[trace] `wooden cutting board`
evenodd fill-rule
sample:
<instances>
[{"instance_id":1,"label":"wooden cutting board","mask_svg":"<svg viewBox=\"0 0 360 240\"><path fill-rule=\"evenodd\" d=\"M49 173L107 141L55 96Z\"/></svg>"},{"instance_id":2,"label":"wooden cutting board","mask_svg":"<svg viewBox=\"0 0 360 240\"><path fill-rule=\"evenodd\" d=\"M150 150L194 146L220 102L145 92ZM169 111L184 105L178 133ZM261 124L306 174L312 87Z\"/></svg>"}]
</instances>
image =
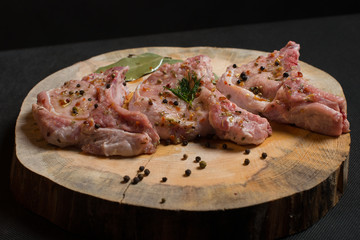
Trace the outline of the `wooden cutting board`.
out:
<instances>
[{"instance_id":1,"label":"wooden cutting board","mask_svg":"<svg viewBox=\"0 0 360 240\"><path fill-rule=\"evenodd\" d=\"M17 120L15 133L16 149L12 165L11 186L16 199L31 210L58 225L73 232L95 236L122 238L186 239L191 238L205 238L211 236L241 236L249 238L277 238L298 232L309 227L323 216L338 202L344 191L347 180L350 145L350 134L344 134L336 138L318 134L287 125L272 123L273 135L258 146L239 146L227 141L208 139L190 143L186 146L178 145L160 145L154 154L128 158L91 156L73 148L60 149L45 142L32 116L31 105L36 102L36 96L40 91L58 87L68 80L77 79L94 71L99 67L109 64L129 55L150 52L179 59L183 59L200 54L208 55L212 60L214 71L220 77L228 65L235 63L240 65L267 53L252 50L208 47L179 48L173 47L149 47L116 51L97 56L54 73L37 84L26 97ZM304 62L300 62L304 77L317 87L337 95L344 96L341 86L335 79L328 74ZM139 165L150 170L150 174L137 184L122 182L123 176L128 175L132 178L138 174ZM194 160L198 156L208 164L203 170ZM184 175L185 169L191 169L191 176ZM127 85L133 90L139 81ZM267 158L260 158L263 152L267 153ZM249 165L243 164L246 158L250 160ZM246 154L244 149L250 149L250 153ZM184 154L188 156L186 160L182 159ZM166 182L161 181L163 177L167 178Z\"/></svg>"}]
</instances>

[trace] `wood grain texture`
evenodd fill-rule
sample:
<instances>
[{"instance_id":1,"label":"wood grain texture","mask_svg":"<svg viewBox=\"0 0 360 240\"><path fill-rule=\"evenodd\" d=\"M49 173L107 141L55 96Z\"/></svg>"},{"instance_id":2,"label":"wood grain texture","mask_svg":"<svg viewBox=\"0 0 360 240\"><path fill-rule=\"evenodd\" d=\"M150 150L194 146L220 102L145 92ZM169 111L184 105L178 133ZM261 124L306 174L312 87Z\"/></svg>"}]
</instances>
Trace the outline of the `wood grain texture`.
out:
<instances>
[{"instance_id":1,"label":"wood grain texture","mask_svg":"<svg viewBox=\"0 0 360 240\"><path fill-rule=\"evenodd\" d=\"M332 207L336 204L343 193L347 182L348 162L350 147L350 134L344 134L336 138L322 135L287 125L272 123L273 135L258 146L239 146L230 142L211 139L205 139L183 146L179 145L159 146L156 153L129 158L117 157L98 157L89 155L72 148L61 149L47 144L41 136L31 113L31 104L36 101L36 93L59 86L69 79L78 79L104 65L112 63L129 54L137 54L150 52L182 59L200 54L206 54L211 58L214 71L219 77L228 65L235 63L240 65L266 53L252 50L204 47L184 48L162 47L149 47L116 51L97 56L54 73L35 86L24 100L17 122L15 133L16 149L12 167L11 184L14 194L19 201L32 210L64 228L75 232L95 234L112 237L126 237L139 238L148 237L168 239L172 238L217 236L230 235L238 231L251 238L275 238L285 236L305 229L321 218ZM342 89L338 82L328 74L308 64L300 62L304 77L317 87L337 95L344 96ZM141 164L152 172L137 184L121 183L123 175L136 176ZM206 169L200 169L194 160L197 155L207 162ZM190 169L192 173L189 177L184 176L185 169ZM264 160L259 156L265 151L269 156ZM134 90L139 81L127 85ZM251 161L247 166L243 165L245 157ZM168 177L167 182L161 182L162 177ZM246 148L252 151L248 154L243 153ZM227 143L227 150L222 147L223 143ZM187 160L182 160L184 154L188 155Z\"/></svg>"}]
</instances>

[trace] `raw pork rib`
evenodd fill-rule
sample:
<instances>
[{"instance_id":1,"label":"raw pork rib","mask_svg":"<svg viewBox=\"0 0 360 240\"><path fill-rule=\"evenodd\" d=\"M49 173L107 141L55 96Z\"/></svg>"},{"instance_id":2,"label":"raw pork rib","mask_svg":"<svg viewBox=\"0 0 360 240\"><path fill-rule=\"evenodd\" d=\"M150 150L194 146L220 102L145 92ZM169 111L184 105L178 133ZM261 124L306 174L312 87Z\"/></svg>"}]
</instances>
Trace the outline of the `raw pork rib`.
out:
<instances>
[{"instance_id":1,"label":"raw pork rib","mask_svg":"<svg viewBox=\"0 0 360 240\"><path fill-rule=\"evenodd\" d=\"M124 103L127 92L126 85L124 80L128 67L116 67L106 71L105 73L94 73L87 76L80 80L71 80L65 83L59 88L41 92L37 97L37 104L33 104L32 108L34 117L38 124L41 132L46 141L52 144L62 147L71 146L78 146L84 151L92 154L109 156L113 155L132 156L144 153L154 153L160 138L153 128L146 116L138 112L131 112L122 107Z\"/></svg>"},{"instance_id":2,"label":"raw pork rib","mask_svg":"<svg viewBox=\"0 0 360 240\"><path fill-rule=\"evenodd\" d=\"M347 119L346 102L344 98L320 90L308 84L304 79L298 63L300 46L294 42L290 41L286 46L279 51L275 51L265 56L260 56L255 60L242 66L230 65L217 83L217 89L225 95L231 96L230 100L239 106L251 112L261 114L270 120L291 124L316 132L332 136L338 136L349 131L349 123Z\"/></svg>"},{"instance_id":3,"label":"raw pork rib","mask_svg":"<svg viewBox=\"0 0 360 240\"><path fill-rule=\"evenodd\" d=\"M168 139L175 143L179 143L185 140L191 140L195 138L199 135L204 136L215 133L219 138L230 140L238 144L259 144L265 140L271 133L271 127L266 119L244 110L232 103L218 91L213 83L214 78L209 57L201 55L186 59L183 63L169 64L164 64L137 87L129 104L129 110L135 110L146 114L158 133L161 139ZM175 95L170 89L176 89L180 86L182 81L188 82L191 89L198 82L199 86L191 103Z\"/></svg>"}]
</instances>

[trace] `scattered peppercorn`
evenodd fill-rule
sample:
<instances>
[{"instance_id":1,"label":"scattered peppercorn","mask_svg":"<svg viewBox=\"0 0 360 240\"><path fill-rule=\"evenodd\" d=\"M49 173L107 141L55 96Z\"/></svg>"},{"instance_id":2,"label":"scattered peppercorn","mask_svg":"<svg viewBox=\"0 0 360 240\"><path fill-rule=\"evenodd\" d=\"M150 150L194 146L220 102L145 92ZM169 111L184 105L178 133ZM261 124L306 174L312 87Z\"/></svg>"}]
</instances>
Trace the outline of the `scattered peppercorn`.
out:
<instances>
[{"instance_id":1,"label":"scattered peppercorn","mask_svg":"<svg viewBox=\"0 0 360 240\"><path fill-rule=\"evenodd\" d=\"M130 180L130 177L127 175L126 174L123 178L123 182L126 183Z\"/></svg>"},{"instance_id":2,"label":"scattered peppercorn","mask_svg":"<svg viewBox=\"0 0 360 240\"><path fill-rule=\"evenodd\" d=\"M187 146L188 145L188 141L187 140L183 140L182 143L183 146Z\"/></svg>"},{"instance_id":3,"label":"scattered peppercorn","mask_svg":"<svg viewBox=\"0 0 360 240\"><path fill-rule=\"evenodd\" d=\"M149 105L153 105L153 102L150 98L148 102Z\"/></svg>"},{"instance_id":4,"label":"scattered peppercorn","mask_svg":"<svg viewBox=\"0 0 360 240\"><path fill-rule=\"evenodd\" d=\"M201 161L201 157L200 156L196 156L195 161L196 162L200 162Z\"/></svg>"},{"instance_id":5,"label":"scattered peppercorn","mask_svg":"<svg viewBox=\"0 0 360 240\"><path fill-rule=\"evenodd\" d=\"M95 125L95 129L96 129L100 128L100 124L96 123Z\"/></svg>"},{"instance_id":6,"label":"scattered peppercorn","mask_svg":"<svg viewBox=\"0 0 360 240\"><path fill-rule=\"evenodd\" d=\"M246 81L248 78L245 72L243 72L240 74L240 78L244 81Z\"/></svg>"},{"instance_id":7,"label":"scattered peppercorn","mask_svg":"<svg viewBox=\"0 0 360 240\"><path fill-rule=\"evenodd\" d=\"M237 65L235 64L233 64L233 68L237 68Z\"/></svg>"},{"instance_id":8,"label":"scattered peppercorn","mask_svg":"<svg viewBox=\"0 0 360 240\"><path fill-rule=\"evenodd\" d=\"M256 86L252 86L254 87L251 87L248 89L256 95L258 95L260 92L261 94L260 87Z\"/></svg>"},{"instance_id":9,"label":"scattered peppercorn","mask_svg":"<svg viewBox=\"0 0 360 240\"><path fill-rule=\"evenodd\" d=\"M267 157L267 153L263 152L261 156L262 159L265 159Z\"/></svg>"},{"instance_id":10,"label":"scattered peppercorn","mask_svg":"<svg viewBox=\"0 0 360 240\"><path fill-rule=\"evenodd\" d=\"M163 197L160 202L160 204L164 204L166 201L165 197L164 199Z\"/></svg>"},{"instance_id":11,"label":"scattered peppercorn","mask_svg":"<svg viewBox=\"0 0 360 240\"><path fill-rule=\"evenodd\" d=\"M225 142L222 146L223 149L227 149L228 147L226 143Z\"/></svg>"},{"instance_id":12,"label":"scattered peppercorn","mask_svg":"<svg viewBox=\"0 0 360 240\"><path fill-rule=\"evenodd\" d=\"M241 83L241 80L239 78L236 83L239 84Z\"/></svg>"},{"instance_id":13,"label":"scattered peppercorn","mask_svg":"<svg viewBox=\"0 0 360 240\"><path fill-rule=\"evenodd\" d=\"M207 163L204 161L200 161L199 164L200 168L203 169L207 166Z\"/></svg>"},{"instance_id":14,"label":"scattered peppercorn","mask_svg":"<svg viewBox=\"0 0 360 240\"><path fill-rule=\"evenodd\" d=\"M165 104L168 103L167 99L163 99L163 101L161 101Z\"/></svg>"},{"instance_id":15,"label":"scattered peppercorn","mask_svg":"<svg viewBox=\"0 0 360 240\"><path fill-rule=\"evenodd\" d=\"M246 166L250 163L250 161L247 157L244 161L243 165Z\"/></svg>"},{"instance_id":16,"label":"scattered peppercorn","mask_svg":"<svg viewBox=\"0 0 360 240\"><path fill-rule=\"evenodd\" d=\"M260 68L261 71L264 71L265 69L264 65L263 67L262 65Z\"/></svg>"},{"instance_id":17,"label":"scattered peppercorn","mask_svg":"<svg viewBox=\"0 0 360 240\"><path fill-rule=\"evenodd\" d=\"M98 106L98 104L94 104L94 105L95 110Z\"/></svg>"},{"instance_id":18,"label":"scattered peppercorn","mask_svg":"<svg viewBox=\"0 0 360 240\"><path fill-rule=\"evenodd\" d=\"M245 154L249 154L250 153L250 149L245 149Z\"/></svg>"},{"instance_id":19,"label":"scattered peppercorn","mask_svg":"<svg viewBox=\"0 0 360 240\"><path fill-rule=\"evenodd\" d=\"M183 156L182 160L186 160L188 157L188 155L187 154L183 154Z\"/></svg>"},{"instance_id":20,"label":"scattered peppercorn","mask_svg":"<svg viewBox=\"0 0 360 240\"><path fill-rule=\"evenodd\" d=\"M185 174L186 176L190 176L191 175L191 171L192 170L189 169L185 170Z\"/></svg>"},{"instance_id":21,"label":"scattered peppercorn","mask_svg":"<svg viewBox=\"0 0 360 240\"><path fill-rule=\"evenodd\" d=\"M144 177L144 174L138 174L137 176L140 182L141 181L142 181Z\"/></svg>"},{"instance_id":22,"label":"scattered peppercorn","mask_svg":"<svg viewBox=\"0 0 360 240\"><path fill-rule=\"evenodd\" d=\"M81 90L79 91L80 95L84 95L85 91L83 90Z\"/></svg>"},{"instance_id":23,"label":"scattered peppercorn","mask_svg":"<svg viewBox=\"0 0 360 240\"><path fill-rule=\"evenodd\" d=\"M107 89L109 89L111 85L109 84L111 83L107 83L106 86Z\"/></svg>"},{"instance_id":24,"label":"scattered peppercorn","mask_svg":"<svg viewBox=\"0 0 360 240\"><path fill-rule=\"evenodd\" d=\"M123 82L123 86L126 86L128 84L125 82Z\"/></svg>"},{"instance_id":25,"label":"scattered peppercorn","mask_svg":"<svg viewBox=\"0 0 360 240\"><path fill-rule=\"evenodd\" d=\"M77 107L73 107L72 109L72 113L73 117L74 115L78 115L78 111Z\"/></svg>"},{"instance_id":26,"label":"scattered peppercorn","mask_svg":"<svg viewBox=\"0 0 360 240\"><path fill-rule=\"evenodd\" d=\"M167 177L162 177L162 182L166 182L167 181Z\"/></svg>"},{"instance_id":27,"label":"scattered peppercorn","mask_svg":"<svg viewBox=\"0 0 360 240\"><path fill-rule=\"evenodd\" d=\"M80 87L82 85L78 84L77 83L76 87Z\"/></svg>"},{"instance_id":28,"label":"scattered peppercorn","mask_svg":"<svg viewBox=\"0 0 360 240\"><path fill-rule=\"evenodd\" d=\"M178 106L179 105L178 101L175 101L172 103L176 106Z\"/></svg>"},{"instance_id":29,"label":"scattered peppercorn","mask_svg":"<svg viewBox=\"0 0 360 240\"><path fill-rule=\"evenodd\" d=\"M139 169L140 172L144 171L145 167L144 166L140 166Z\"/></svg>"},{"instance_id":30,"label":"scattered peppercorn","mask_svg":"<svg viewBox=\"0 0 360 240\"><path fill-rule=\"evenodd\" d=\"M136 184L139 183L140 179L138 177L134 177L132 183L132 184Z\"/></svg>"},{"instance_id":31,"label":"scattered peppercorn","mask_svg":"<svg viewBox=\"0 0 360 240\"><path fill-rule=\"evenodd\" d=\"M289 77L289 73L285 72L283 74L284 79L285 78Z\"/></svg>"},{"instance_id":32,"label":"scattered peppercorn","mask_svg":"<svg viewBox=\"0 0 360 240\"><path fill-rule=\"evenodd\" d=\"M150 170L149 169L145 169L144 172L144 173L147 177L150 173Z\"/></svg>"},{"instance_id":33,"label":"scattered peppercorn","mask_svg":"<svg viewBox=\"0 0 360 240\"><path fill-rule=\"evenodd\" d=\"M92 98L88 98L88 101L92 101Z\"/></svg>"}]
</instances>

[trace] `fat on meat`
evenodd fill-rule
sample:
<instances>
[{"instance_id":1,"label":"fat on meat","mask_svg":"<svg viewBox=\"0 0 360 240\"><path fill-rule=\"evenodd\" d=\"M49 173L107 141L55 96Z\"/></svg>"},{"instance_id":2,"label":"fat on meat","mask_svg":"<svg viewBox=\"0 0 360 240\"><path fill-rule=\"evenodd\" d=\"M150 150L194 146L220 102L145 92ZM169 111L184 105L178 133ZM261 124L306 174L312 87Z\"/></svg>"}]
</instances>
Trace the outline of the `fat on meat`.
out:
<instances>
[{"instance_id":1,"label":"fat on meat","mask_svg":"<svg viewBox=\"0 0 360 240\"><path fill-rule=\"evenodd\" d=\"M111 155L132 156L144 153L154 153L159 142L159 137L146 116L138 112L132 112L122 107L128 94L125 81L125 77L128 67L116 67L110 69L103 73L93 73L79 80L72 80L65 82L63 86L46 91L40 92L37 97L37 103L33 104L32 109L34 118L38 124L41 133L47 142L60 147L75 146L80 148L85 152L97 155L113 156Z\"/></svg>"},{"instance_id":2,"label":"fat on meat","mask_svg":"<svg viewBox=\"0 0 360 240\"><path fill-rule=\"evenodd\" d=\"M225 95L231 96L230 100L239 106L251 112L262 115L270 120L288 124L293 124L299 127L323 134L333 136L337 136L350 131L350 125L347 117L346 100L342 97L331 94L311 86L304 78L298 62L300 54L300 45L290 40L280 51L276 50L264 56L260 56L254 60L246 64L239 66L235 64L227 67L226 71L222 75L216 85L218 90Z\"/></svg>"},{"instance_id":3,"label":"fat on meat","mask_svg":"<svg viewBox=\"0 0 360 240\"><path fill-rule=\"evenodd\" d=\"M211 61L209 57L202 55L189 58L183 62L171 65L167 64L162 65L157 71L152 74L137 87L129 104L129 110L135 111L139 111L147 115L162 140L163 139L169 140L175 143L179 143L185 140L192 140L199 136L206 136L210 134L216 134L219 138L233 141L238 144L261 144L271 133L271 129L270 125L266 119L251 113L239 107L232 103L222 94L217 90L214 84L214 75L212 71ZM181 79L186 78L190 83L190 85L194 85L193 77L200 80L200 85L191 104L178 97L167 89L174 89L178 87Z\"/></svg>"}]
</instances>

